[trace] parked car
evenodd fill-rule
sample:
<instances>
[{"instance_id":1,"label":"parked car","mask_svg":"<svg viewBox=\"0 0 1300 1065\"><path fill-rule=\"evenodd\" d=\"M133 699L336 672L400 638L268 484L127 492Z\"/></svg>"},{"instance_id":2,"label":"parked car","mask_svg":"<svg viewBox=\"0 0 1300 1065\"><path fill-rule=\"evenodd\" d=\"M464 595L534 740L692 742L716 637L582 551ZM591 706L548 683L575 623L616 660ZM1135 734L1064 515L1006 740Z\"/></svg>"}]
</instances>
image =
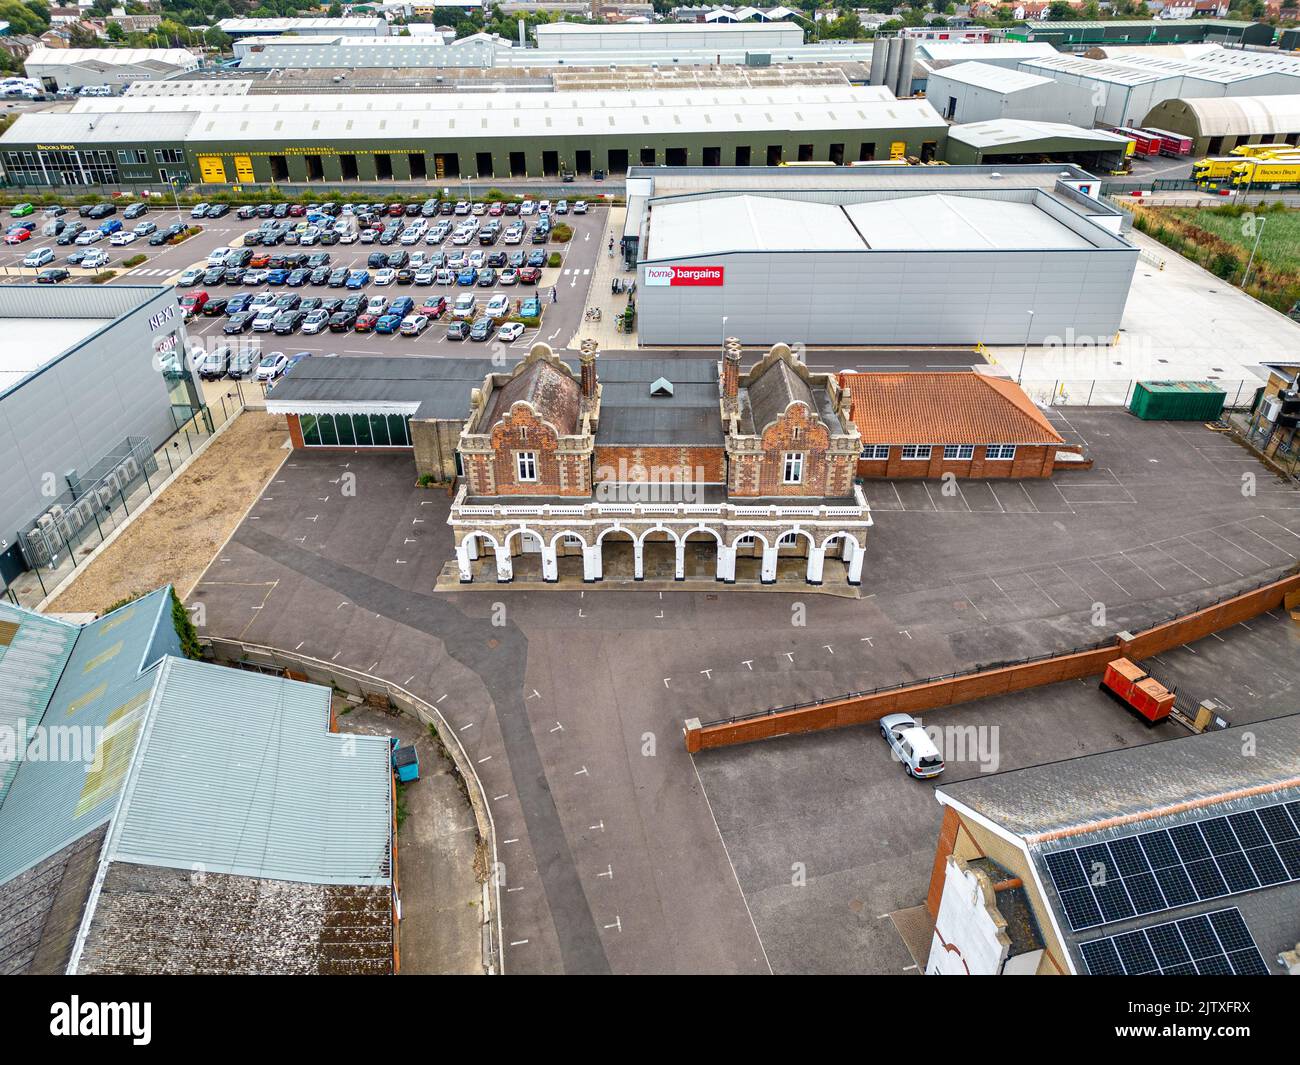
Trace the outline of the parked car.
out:
<instances>
[{"instance_id":1,"label":"parked car","mask_svg":"<svg viewBox=\"0 0 1300 1065\"><path fill-rule=\"evenodd\" d=\"M123 218L127 220L133 220L144 216L148 211L148 204L142 202L138 202L128 206L123 212Z\"/></svg>"},{"instance_id":2,"label":"parked car","mask_svg":"<svg viewBox=\"0 0 1300 1065\"><path fill-rule=\"evenodd\" d=\"M33 214L35 210L34 206L28 202L24 202L15 205L10 212L11 216L17 218L28 216Z\"/></svg>"},{"instance_id":3,"label":"parked car","mask_svg":"<svg viewBox=\"0 0 1300 1065\"><path fill-rule=\"evenodd\" d=\"M281 311L277 317L272 328L277 335L290 335L297 330L306 316L306 312L296 308Z\"/></svg>"},{"instance_id":4,"label":"parked car","mask_svg":"<svg viewBox=\"0 0 1300 1065\"><path fill-rule=\"evenodd\" d=\"M218 347L206 353L201 359L198 366L198 375L205 380L218 380L227 373L229 356L226 348Z\"/></svg>"},{"instance_id":5,"label":"parked car","mask_svg":"<svg viewBox=\"0 0 1300 1065\"><path fill-rule=\"evenodd\" d=\"M452 309L452 317L459 319L470 319L474 317L477 305L476 297L471 293L462 293L457 297Z\"/></svg>"},{"instance_id":6,"label":"parked car","mask_svg":"<svg viewBox=\"0 0 1300 1065\"><path fill-rule=\"evenodd\" d=\"M239 292L229 297L227 303L227 313L232 315L238 313L248 310L253 298L252 294L248 292Z\"/></svg>"},{"instance_id":7,"label":"parked car","mask_svg":"<svg viewBox=\"0 0 1300 1065\"><path fill-rule=\"evenodd\" d=\"M329 328L331 332L336 332L340 333L345 332L352 328L355 323L358 316L355 311L339 310L332 315L329 320Z\"/></svg>"},{"instance_id":8,"label":"parked car","mask_svg":"<svg viewBox=\"0 0 1300 1065\"><path fill-rule=\"evenodd\" d=\"M258 365L255 375L255 379L260 382L269 382L273 381L282 375L288 363L287 355L279 351L267 354Z\"/></svg>"},{"instance_id":9,"label":"parked car","mask_svg":"<svg viewBox=\"0 0 1300 1065\"><path fill-rule=\"evenodd\" d=\"M185 317L191 318L201 313L209 298L208 293L204 290L193 290L182 296L179 302Z\"/></svg>"},{"instance_id":10,"label":"parked car","mask_svg":"<svg viewBox=\"0 0 1300 1065\"><path fill-rule=\"evenodd\" d=\"M469 337L470 341L487 341L495 330L496 324L491 318L484 317L476 320L471 327Z\"/></svg>"},{"instance_id":11,"label":"parked car","mask_svg":"<svg viewBox=\"0 0 1300 1065\"><path fill-rule=\"evenodd\" d=\"M231 379L238 380L254 372L255 352L253 348L241 345L237 350L233 351L229 357L227 375Z\"/></svg>"},{"instance_id":12,"label":"parked car","mask_svg":"<svg viewBox=\"0 0 1300 1065\"><path fill-rule=\"evenodd\" d=\"M31 238L31 231L26 229L15 229L6 233L3 241L8 245L17 245L27 241ZM98 235L102 238L102 233ZM81 243L80 238L77 242ZM90 243L89 240L84 243Z\"/></svg>"},{"instance_id":13,"label":"parked car","mask_svg":"<svg viewBox=\"0 0 1300 1065\"><path fill-rule=\"evenodd\" d=\"M586 200L578 200L573 205L572 211L574 215L588 214L589 206Z\"/></svg>"},{"instance_id":14,"label":"parked car","mask_svg":"<svg viewBox=\"0 0 1300 1065\"><path fill-rule=\"evenodd\" d=\"M157 232L157 227L155 223L146 220L139 223L131 230L139 237L143 237L148 236Z\"/></svg>"},{"instance_id":15,"label":"parked car","mask_svg":"<svg viewBox=\"0 0 1300 1065\"><path fill-rule=\"evenodd\" d=\"M541 317L541 300L534 296L523 300L520 305L519 313L520 317L528 319Z\"/></svg>"},{"instance_id":16,"label":"parked car","mask_svg":"<svg viewBox=\"0 0 1300 1065\"><path fill-rule=\"evenodd\" d=\"M217 317L225 314L228 302L228 298L224 297L215 297L207 300L204 304L201 312L202 316L209 317Z\"/></svg>"},{"instance_id":17,"label":"parked car","mask_svg":"<svg viewBox=\"0 0 1300 1065\"><path fill-rule=\"evenodd\" d=\"M40 268L54 261L55 257L53 250L47 247L34 249L27 253L23 260L23 266L26 268Z\"/></svg>"},{"instance_id":18,"label":"parked car","mask_svg":"<svg viewBox=\"0 0 1300 1065\"><path fill-rule=\"evenodd\" d=\"M109 264L109 257L102 249L92 248L84 253L81 264L84 268L91 269L97 269L105 267Z\"/></svg>"},{"instance_id":19,"label":"parked car","mask_svg":"<svg viewBox=\"0 0 1300 1065\"><path fill-rule=\"evenodd\" d=\"M60 267L46 269L39 272L36 277L36 282L42 284L55 284L69 279L71 275L68 269Z\"/></svg>"},{"instance_id":20,"label":"parked car","mask_svg":"<svg viewBox=\"0 0 1300 1065\"><path fill-rule=\"evenodd\" d=\"M346 287L350 289L358 289L363 287L370 282L371 278L368 271L357 270L350 273L346 282Z\"/></svg>"},{"instance_id":21,"label":"parked car","mask_svg":"<svg viewBox=\"0 0 1300 1065\"><path fill-rule=\"evenodd\" d=\"M300 287L307 283L309 272L304 268L300 268L289 273L285 280L285 284L290 287Z\"/></svg>"},{"instance_id":22,"label":"parked car","mask_svg":"<svg viewBox=\"0 0 1300 1065\"><path fill-rule=\"evenodd\" d=\"M945 766L941 753L921 726L908 713L889 714L880 719L880 731L893 753L902 763L908 775L918 779L932 778L943 772Z\"/></svg>"},{"instance_id":23,"label":"parked car","mask_svg":"<svg viewBox=\"0 0 1300 1065\"><path fill-rule=\"evenodd\" d=\"M497 335L499 341L507 343L513 342L523 335L525 328L523 324L518 322L505 322L500 328Z\"/></svg>"},{"instance_id":24,"label":"parked car","mask_svg":"<svg viewBox=\"0 0 1300 1065\"><path fill-rule=\"evenodd\" d=\"M391 311L378 318L375 324L374 331L379 334L392 334L398 331L403 320L403 316L398 313L392 313Z\"/></svg>"},{"instance_id":25,"label":"parked car","mask_svg":"<svg viewBox=\"0 0 1300 1065\"><path fill-rule=\"evenodd\" d=\"M468 322L464 320L454 320L449 325L445 339L458 341L467 339L470 331L470 326Z\"/></svg>"},{"instance_id":26,"label":"parked car","mask_svg":"<svg viewBox=\"0 0 1300 1065\"><path fill-rule=\"evenodd\" d=\"M195 267L184 270L180 276L177 283L179 287L186 288L195 284L202 278L205 271L201 268Z\"/></svg>"},{"instance_id":27,"label":"parked car","mask_svg":"<svg viewBox=\"0 0 1300 1065\"><path fill-rule=\"evenodd\" d=\"M119 230L111 235L110 240L110 244L114 246L126 246L135 242L137 238L137 234L128 230Z\"/></svg>"},{"instance_id":28,"label":"parked car","mask_svg":"<svg viewBox=\"0 0 1300 1065\"><path fill-rule=\"evenodd\" d=\"M210 205L205 202L202 202L192 207L190 214L191 219L200 219L205 218Z\"/></svg>"},{"instance_id":29,"label":"parked car","mask_svg":"<svg viewBox=\"0 0 1300 1065\"><path fill-rule=\"evenodd\" d=\"M353 327L355 332L359 334L372 332L379 319L379 315L368 312L358 316L355 321Z\"/></svg>"},{"instance_id":30,"label":"parked car","mask_svg":"<svg viewBox=\"0 0 1300 1065\"><path fill-rule=\"evenodd\" d=\"M477 283L478 275L477 270L472 267L467 267L458 274L456 283L460 286L473 286Z\"/></svg>"},{"instance_id":31,"label":"parked car","mask_svg":"<svg viewBox=\"0 0 1300 1065\"><path fill-rule=\"evenodd\" d=\"M304 335L314 335L320 333L328 328L330 320L330 312L323 310L317 309L309 312L300 325Z\"/></svg>"},{"instance_id":32,"label":"parked car","mask_svg":"<svg viewBox=\"0 0 1300 1065\"><path fill-rule=\"evenodd\" d=\"M491 268L486 268L480 272L476 283L477 287L481 287L490 288L496 286L498 274L496 270Z\"/></svg>"},{"instance_id":33,"label":"parked car","mask_svg":"<svg viewBox=\"0 0 1300 1065\"><path fill-rule=\"evenodd\" d=\"M401 320L400 329L401 334L405 336L420 336L429 325L430 320L425 314L412 314Z\"/></svg>"},{"instance_id":34,"label":"parked car","mask_svg":"<svg viewBox=\"0 0 1300 1065\"><path fill-rule=\"evenodd\" d=\"M484 315L498 321L508 316L511 309L511 302L508 296L497 293L489 299L484 310Z\"/></svg>"},{"instance_id":35,"label":"parked car","mask_svg":"<svg viewBox=\"0 0 1300 1065\"><path fill-rule=\"evenodd\" d=\"M386 286L392 284L396 277L396 271L389 268L378 270L374 277L374 284L377 286Z\"/></svg>"},{"instance_id":36,"label":"parked car","mask_svg":"<svg viewBox=\"0 0 1300 1065\"><path fill-rule=\"evenodd\" d=\"M349 272L347 268L343 267L339 267L329 275L328 286L332 288L344 287L349 277Z\"/></svg>"},{"instance_id":37,"label":"parked car","mask_svg":"<svg viewBox=\"0 0 1300 1065\"><path fill-rule=\"evenodd\" d=\"M258 312L251 309L230 314L223 328L223 333L227 335L237 335L248 331L253 325Z\"/></svg>"}]
</instances>

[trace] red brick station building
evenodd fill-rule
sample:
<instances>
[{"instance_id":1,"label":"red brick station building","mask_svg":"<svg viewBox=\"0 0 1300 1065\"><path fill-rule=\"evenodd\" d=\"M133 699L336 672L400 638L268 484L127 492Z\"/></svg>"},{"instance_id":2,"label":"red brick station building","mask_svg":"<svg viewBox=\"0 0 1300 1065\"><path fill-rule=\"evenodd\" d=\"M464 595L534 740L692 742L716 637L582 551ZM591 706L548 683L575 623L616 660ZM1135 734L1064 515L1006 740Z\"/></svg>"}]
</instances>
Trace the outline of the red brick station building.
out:
<instances>
[{"instance_id":1,"label":"red brick station building","mask_svg":"<svg viewBox=\"0 0 1300 1065\"><path fill-rule=\"evenodd\" d=\"M455 537L455 572L461 582L515 580L517 564L532 579L716 581L725 584L792 582L861 584L872 517L866 493L873 478L1045 478L1062 464L1083 465L1021 389L1007 379L974 372L827 375L810 371L786 345L777 344L744 372L739 341L728 340L722 360L633 358L599 361L594 343L587 342L575 366L539 343L509 372L484 372L492 363L479 359L339 358L306 360L267 393L269 412L286 414L295 448L413 450L417 475L455 486L448 520Z\"/></svg>"}]
</instances>

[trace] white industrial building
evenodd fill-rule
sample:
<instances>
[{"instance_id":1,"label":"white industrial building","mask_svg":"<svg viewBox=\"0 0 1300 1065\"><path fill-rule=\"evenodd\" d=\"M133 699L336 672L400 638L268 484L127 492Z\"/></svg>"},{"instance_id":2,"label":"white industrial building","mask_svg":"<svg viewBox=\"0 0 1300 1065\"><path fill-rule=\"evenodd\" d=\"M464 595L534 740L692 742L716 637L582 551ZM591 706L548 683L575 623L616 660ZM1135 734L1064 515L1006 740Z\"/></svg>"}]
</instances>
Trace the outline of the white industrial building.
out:
<instances>
[{"instance_id":1,"label":"white industrial building","mask_svg":"<svg viewBox=\"0 0 1300 1065\"><path fill-rule=\"evenodd\" d=\"M1133 126L1141 123L1145 115L1161 102L1171 99L1231 97L1300 93L1300 64L1285 56L1268 56L1250 63L1216 58L1185 60L1171 57L1134 55L1099 61L1077 56L1059 55L1021 62L1018 70L1051 78L1085 90L1096 104L1096 123L1111 126ZM1059 120L1061 116L1045 115L1041 118Z\"/></svg>"},{"instance_id":2,"label":"white industrial building","mask_svg":"<svg viewBox=\"0 0 1300 1065\"><path fill-rule=\"evenodd\" d=\"M233 38L252 36L274 36L287 34L340 36L338 35L377 37L388 36L390 32L389 23L382 17L344 17L340 18L227 18L219 21L216 27Z\"/></svg>"},{"instance_id":3,"label":"white industrial building","mask_svg":"<svg viewBox=\"0 0 1300 1065\"><path fill-rule=\"evenodd\" d=\"M301 69L466 68L490 68L496 66L498 53L511 51L510 42L484 34L477 34L470 38L449 42L437 35L372 37L366 36L287 35L267 37L249 37L234 42L233 49L242 70Z\"/></svg>"},{"instance_id":4,"label":"white industrial building","mask_svg":"<svg viewBox=\"0 0 1300 1065\"><path fill-rule=\"evenodd\" d=\"M931 74L926 89L927 98L945 118L958 123L983 122L995 119L1049 120L1084 126L1092 126L1095 112L1091 96L1085 88L1025 71L976 62L968 62L946 67Z\"/></svg>"},{"instance_id":5,"label":"white industrial building","mask_svg":"<svg viewBox=\"0 0 1300 1065\"><path fill-rule=\"evenodd\" d=\"M1300 94L1257 97L1199 98L1166 100L1156 106L1144 117L1143 124L1185 135L1193 139L1193 152L1197 155L1220 155L1247 143L1285 143L1300 144Z\"/></svg>"},{"instance_id":6,"label":"white industrial building","mask_svg":"<svg viewBox=\"0 0 1300 1065\"><path fill-rule=\"evenodd\" d=\"M663 174L636 168L628 175L628 239L637 265L639 341L649 345L717 345L720 336L735 336L745 343L904 345L1042 342L1067 335L1114 336L1122 317L1139 250L1118 235L1120 213L1079 190L1095 190L1095 180L1081 170L1055 165L1020 168L1008 175L983 167L925 167L807 172L694 169Z\"/></svg>"},{"instance_id":7,"label":"white industrial building","mask_svg":"<svg viewBox=\"0 0 1300 1065\"><path fill-rule=\"evenodd\" d=\"M163 79L198 69L200 62L196 55L184 49L97 49L52 48L38 44L27 56L24 65L27 76L40 82L47 91L91 85L107 85L117 90L132 82Z\"/></svg>"},{"instance_id":8,"label":"white industrial building","mask_svg":"<svg viewBox=\"0 0 1300 1065\"><path fill-rule=\"evenodd\" d=\"M592 25L560 22L536 27L534 31L539 50L546 52L562 51L587 52L637 50L736 48L766 51L802 46L804 30L796 24L783 22L727 24L707 23L598 24Z\"/></svg>"}]
</instances>

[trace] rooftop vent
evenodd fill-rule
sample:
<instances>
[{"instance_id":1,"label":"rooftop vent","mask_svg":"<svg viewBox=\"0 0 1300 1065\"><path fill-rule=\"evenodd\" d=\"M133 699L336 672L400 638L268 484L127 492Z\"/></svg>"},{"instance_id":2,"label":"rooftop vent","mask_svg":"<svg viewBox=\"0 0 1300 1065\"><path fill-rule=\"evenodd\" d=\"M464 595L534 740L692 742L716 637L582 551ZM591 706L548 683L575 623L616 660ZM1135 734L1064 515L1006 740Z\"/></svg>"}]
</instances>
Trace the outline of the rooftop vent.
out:
<instances>
[{"instance_id":1,"label":"rooftop vent","mask_svg":"<svg viewBox=\"0 0 1300 1065\"><path fill-rule=\"evenodd\" d=\"M670 397L674 396L674 387L672 383L665 378L661 377L653 382L650 387L650 395L655 398Z\"/></svg>"}]
</instances>

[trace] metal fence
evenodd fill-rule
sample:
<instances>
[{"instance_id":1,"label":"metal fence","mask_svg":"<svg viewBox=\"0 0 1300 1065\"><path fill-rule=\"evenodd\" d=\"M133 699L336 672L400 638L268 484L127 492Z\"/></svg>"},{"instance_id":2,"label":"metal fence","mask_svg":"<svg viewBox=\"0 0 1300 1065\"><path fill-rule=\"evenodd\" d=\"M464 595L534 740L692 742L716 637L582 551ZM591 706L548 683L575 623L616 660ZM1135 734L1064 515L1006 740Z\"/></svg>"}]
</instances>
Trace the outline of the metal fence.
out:
<instances>
[{"instance_id":1,"label":"metal fence","mask_svg":"<svg viewBox=\"0 0 1300 1065\"><path fill-rule=\"evenodd\" d=\"M1137 379L1053 378L1032 378L1020 380L1021 386L1034 402L1041 406L1126 407L1133 393ZM1229 381L1217 380L1212 382L1226 393L1225 410L1248 409L1253 405L1256 392L1264 383L1254 379L1241 379Z\"/></svg>"},{"instance_id":2,"label":"metal fence","mask_svg":"<svg viewBox=\"0 0 1300 1065\"><path fill-rule=\"evenodd\" d=\"M146 438L129 438L96 463L94 467L51 500L49 506L18 534L20 546L29 569L14 579L3 593L14 604L34 608L78 568L93 552L153 499L169 477L221 428L243 409L242 403L223 403L220 423L205 406L178 423L175 433L154 450Z\"/></svg>"}]
</instances>

